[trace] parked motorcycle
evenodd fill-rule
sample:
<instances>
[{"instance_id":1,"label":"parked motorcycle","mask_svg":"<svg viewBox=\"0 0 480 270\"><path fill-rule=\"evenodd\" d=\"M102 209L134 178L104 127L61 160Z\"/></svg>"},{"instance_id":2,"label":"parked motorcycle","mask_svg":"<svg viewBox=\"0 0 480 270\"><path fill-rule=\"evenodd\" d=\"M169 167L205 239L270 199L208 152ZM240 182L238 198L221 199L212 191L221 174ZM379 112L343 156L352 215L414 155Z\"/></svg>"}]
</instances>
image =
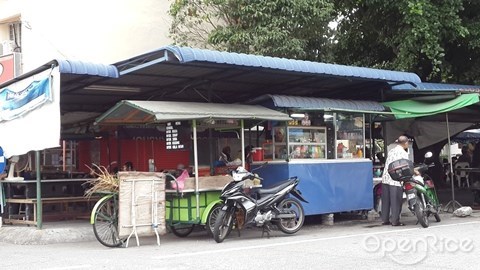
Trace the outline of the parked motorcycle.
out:
<instances>
[{"instance_id":1,"label":"parked motorcycle","mask_svg":"<svg viewBox=\"0 0 480 270\"><path fill-rule=\"evenodd\" d=\"M249 225L254 225L258 227L262 227L263 232L269 233L271 229L270 225L272 224L277 226L279 230L287 234L293 234L299 231L303 225L305 218L303 206L300 201L308 203L302 196L300 191L296 188L300 180L296 177L292 177L268 189L259 188L250 194L245 189L244 182L248 179L253 180L256 178L262 180L262 178L240 167L232 173L233 181L226 185L223 189L220 198L225 202L216 219L213 231L214 238L217 243L221 243L228 236L234 225L239 229Z\"/></svg>"},{"instance_id":2,"label":"parked motorcycle","mask_svg":"<svg viewBox=\"0 0 480 270\"><path fill-rule=\"evenodd\" d=\"M421 164L415 167L411 161L406 159L401 159L393 162L389 165L388 172L393 180L402 181L403 188L407 198L408 206L409 210L414 213L422 227L427 228L429 225L429 216L433 215L438 223L441 221L439 214L441 208L433 181L426 173L429 167L434 166L425 164L426 159L433 157L431 152L427 152L425 155L425 161Z\"/></svg>"}]
</instances>

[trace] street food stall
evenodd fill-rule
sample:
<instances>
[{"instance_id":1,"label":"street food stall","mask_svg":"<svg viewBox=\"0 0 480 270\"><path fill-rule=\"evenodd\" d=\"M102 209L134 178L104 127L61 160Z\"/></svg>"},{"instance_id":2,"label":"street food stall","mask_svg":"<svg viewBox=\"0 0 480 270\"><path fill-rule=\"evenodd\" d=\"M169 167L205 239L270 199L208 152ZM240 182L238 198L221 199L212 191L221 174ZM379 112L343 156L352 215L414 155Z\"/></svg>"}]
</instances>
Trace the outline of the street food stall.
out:
<instances>
[{"instance_id":1,"label":"street food stall","mask_svg":"<svg viewBox=\"0 0 480 270\"><path fill-rule=\"evenodd\" d=\"M207 230L211 230L212 222L208 222L209 216L214 214L214 207L220 204L219 196L222 188L232 179L228 176L222 175L202 176L199 172L199 156L197 134L199 129L237 129L240 135L241 147L241 162L237 165L245 166L245 148L244 131L245 127L257 125L266 120L281 121L287 121L292 119L286 114L257 105L223 104L187 102L150 101L135 101L125 100L118 103L112 108L96 119L96 124L107 128L112 125L138 124L153 125L164 125L167 153L163 158L168 159L181 149L188 149L193 156L192 177L183 178L180 185L180 177L174 177L167 181L166 198L166 221L173 233L178 236L183 237L191 233L195 225L205 225ZM115 243L104 243L99 239L104 245L115 246L121 242L109 239ZM95 228L96 214L92 212L92 222ZM122 193L120 189L118 201L122 201ZM116 222L120 219L111 217L112 222ZM122 224L113 224L113 227L122 227ZM170 172L166 172L166 177L171 176Z\"/></svg>"},{"instance_id":2,"label":"street food stall","mask_svg":"<svg viewBox=\"0 0 480 270\"><path fill-rule=\"evenodd\" d=\"M258 171L265 179L263 185L268 187L293 175L298 176L301 180L299 187L305 197L310 203L304 206L307 215L312 215L373 209L373 163L370 156L373 145L366 135L370 133L370 115L378 116L385 113L385 109L381 104L371 101L355 101L273 95L257 98L253 103L288 112L293 119L287 122L270 122L265 133L265 140L262 146L263 158L253 162L252 168L258 167L263 161L268 160L270 165L262 167Z\"/></svg>"}]
</instances>

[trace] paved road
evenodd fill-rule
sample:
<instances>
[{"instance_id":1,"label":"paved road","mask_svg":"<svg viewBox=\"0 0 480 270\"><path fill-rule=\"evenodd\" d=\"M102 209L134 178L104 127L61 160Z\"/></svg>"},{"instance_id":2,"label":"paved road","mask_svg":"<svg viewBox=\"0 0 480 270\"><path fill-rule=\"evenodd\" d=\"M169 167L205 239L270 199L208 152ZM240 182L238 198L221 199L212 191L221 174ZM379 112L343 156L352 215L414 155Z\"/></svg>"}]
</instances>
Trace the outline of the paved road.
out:
<instances>
[{"instance_id":1,"label":"paved road","mask_svg":"<svg viewBox=\"0 0 480 270\"><path fill-rule=\"evenodd\" d=\"M477 269L480 262L480 213L466 218L457 218L445 212L441 223L431 222L430 228L424 229L415 224L413 215L401 218L408 225L404 227L381 226L378 221L346 219L339 221L333 226L321 225L317 223L309 223L297 234L291 236L273 231L271 238L261 238L261 232L255 229L243 230L240 238L234 233L221 244L217 244L203 232L198 232L182 239L169 234L161 238L161 246L156 246L155 237L140 238L140 246L136 246L135 241L131 241L128 248L106 248L95 241L42 245L20 245L0 243L0 264L2 269L196 269L361 269L404 269L408 267L427 269Z\"/></svg>"}]
</instances>

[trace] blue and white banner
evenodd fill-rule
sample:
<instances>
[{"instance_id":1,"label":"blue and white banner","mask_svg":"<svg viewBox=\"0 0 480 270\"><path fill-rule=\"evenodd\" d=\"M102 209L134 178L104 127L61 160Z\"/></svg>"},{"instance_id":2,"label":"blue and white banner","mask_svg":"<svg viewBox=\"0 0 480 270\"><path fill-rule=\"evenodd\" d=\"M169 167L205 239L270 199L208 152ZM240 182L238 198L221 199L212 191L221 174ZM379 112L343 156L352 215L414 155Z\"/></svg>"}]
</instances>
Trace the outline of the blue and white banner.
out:
<instances>
[{"instance_id":1,"label":"blue and white banner","mask_svg":"<svg viewBox=\"0 0 480 270\"><path fill-rule=\"evenodd\" d=\"M17 91L10 90L8 87L1 90L0 93L0 121L7 121L15 119L22 115L31 111L47 102L52 102L52 96L49 77L48 77L40 81L33 81L24 89Z\"/></svg>"},{"instance_id":2,"label":"blue and white banner","mask_svg":"<svg viewBox=\"0 0 480 270\"><path fill-rule=\"evenodd\" d=\"M4 151L4 156L8 158L14 155L21 155L33 150L41 150L60 146L60 73L57 66L54 69L45 71L11 84L0 90L0 144Z\"/></svg>"}]
</instances>

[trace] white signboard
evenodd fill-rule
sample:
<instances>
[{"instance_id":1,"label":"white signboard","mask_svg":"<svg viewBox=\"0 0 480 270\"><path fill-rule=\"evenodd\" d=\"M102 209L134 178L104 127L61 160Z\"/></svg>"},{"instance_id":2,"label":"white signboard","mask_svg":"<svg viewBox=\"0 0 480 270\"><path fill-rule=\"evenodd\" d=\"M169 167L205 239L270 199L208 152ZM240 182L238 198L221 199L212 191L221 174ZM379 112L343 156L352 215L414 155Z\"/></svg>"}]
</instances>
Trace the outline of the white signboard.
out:
<instances>
[{"instance_id":1,"label":"white signboard","mask_svg":"<svg viewBox=\"0 0 480 270\"><path fill-rule=\"evenodd\" d=\"M5 157L24 154L32 150L41 150L60 146L60 74L57 66L52 70L48 70L22 80L11 84L4 88L0 89L0 144L3 148Z\"/></svg>"}]
</instances>

